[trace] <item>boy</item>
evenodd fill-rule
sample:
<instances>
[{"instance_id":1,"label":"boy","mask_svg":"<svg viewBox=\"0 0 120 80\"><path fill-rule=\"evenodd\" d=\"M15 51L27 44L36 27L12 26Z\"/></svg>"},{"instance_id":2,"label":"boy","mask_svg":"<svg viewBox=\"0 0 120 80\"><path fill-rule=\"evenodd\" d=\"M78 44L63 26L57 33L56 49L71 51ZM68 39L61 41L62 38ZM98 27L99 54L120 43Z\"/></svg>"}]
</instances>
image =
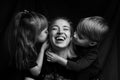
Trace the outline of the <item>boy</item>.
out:
<instances>
[{"instance_id":1,"label":"boy","mask_svg":"<svg viewBox=\"0 0 120 80\"><path fill-rule=\"evenodd\" d=\"M103 18L98 16L95 16L91 17L83 18L79 23L77 27L77 31L76 29L73 39L73 47L75 48L75 52L78 56L77 58L76 56L76 61L73 61L67 60L54 54L55 53L49 53L47 54L51 61L53 62L57 62L65 66L70 70L73 70L77 72L77 80L87 80L94 79L100 70L98 59L99 58L98 56L99 52L98 50L100 42L102 42L102 39L105 37L108 30L108 27L106 23L105 23Z\"/></svg>"}]
</instances>

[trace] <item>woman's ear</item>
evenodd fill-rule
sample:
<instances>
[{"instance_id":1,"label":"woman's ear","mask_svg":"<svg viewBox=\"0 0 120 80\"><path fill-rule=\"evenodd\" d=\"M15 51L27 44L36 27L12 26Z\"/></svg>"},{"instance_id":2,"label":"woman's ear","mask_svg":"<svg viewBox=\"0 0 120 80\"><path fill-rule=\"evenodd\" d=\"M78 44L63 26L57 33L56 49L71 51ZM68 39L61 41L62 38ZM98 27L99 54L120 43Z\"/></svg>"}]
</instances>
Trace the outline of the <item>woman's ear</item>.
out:
<instances>
[{"instance_id":1,"label":"woman's ear","mask_svg":"<svg viewBox=\"0 0 120 80\"><path fill-rule=\"evenodd\" d=\"M97 42L90 42L89 44L90 46L94 46L97 45Z\"/></svg>"}]
</instances>

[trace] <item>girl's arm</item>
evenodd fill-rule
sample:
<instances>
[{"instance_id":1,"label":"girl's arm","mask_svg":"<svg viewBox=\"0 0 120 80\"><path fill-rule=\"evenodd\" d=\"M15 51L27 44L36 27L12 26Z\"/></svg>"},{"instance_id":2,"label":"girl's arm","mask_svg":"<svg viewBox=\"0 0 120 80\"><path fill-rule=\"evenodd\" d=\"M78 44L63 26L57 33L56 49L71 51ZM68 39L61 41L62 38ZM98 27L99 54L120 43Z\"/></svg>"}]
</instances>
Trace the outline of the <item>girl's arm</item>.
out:
<instances>
[{"instance_id":1,"label":"girl's arm","mask_svg":"<svg viewBox=\"0 0 120 80\"><path fill-rule=\"evenodd\" d=\"M41 48L40 52L36 61L37 64L38 65L30 69L30 72L33 74L31 75L38 76L40 74L43 62L44 54L45 51L48 46L48 43L47 42L43 43L43 44Z\"/></svg>"},{"instance_id":2,"label":"girl's arm","mask_svg":"<svg viewBox=\"0 0 120 80\"><path fill-rule=\"evenodd\" d=\"M23 80L36 80L33 78L29 77L25 77L25 79Z\"/></svg>"}]
</instances>

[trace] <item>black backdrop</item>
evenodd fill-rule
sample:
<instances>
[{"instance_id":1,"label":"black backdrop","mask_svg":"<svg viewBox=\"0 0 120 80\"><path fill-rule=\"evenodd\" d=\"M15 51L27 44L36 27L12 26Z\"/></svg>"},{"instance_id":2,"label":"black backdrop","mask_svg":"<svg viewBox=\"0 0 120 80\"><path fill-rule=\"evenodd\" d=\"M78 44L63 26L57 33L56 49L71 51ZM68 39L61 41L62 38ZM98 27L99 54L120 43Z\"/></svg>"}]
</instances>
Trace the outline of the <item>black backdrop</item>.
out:
<instances>
[{"instance_id":1,"label":"black backdrop","mask_svg":"<svg viewBox=\"0 0 120 80\"><path fill-rule=\"evenodd\" d=\"M0 64L1 77L2 77L6 80L11 78L11 75L9 74L12 74L9 70L8 64L9 60L9 54L7 49L5 33L7 32L7 29L10 23L12 18L17 11L20 11L25 9L30 10L31 10L42 13L44 15L50 20L55 17L59 16L63 16L67 17L73 21L74 27L75 27L80 19L84 17L93 16L101 16L105 18L107 20L110 27L110 33L109 35L103 43L103 47L101 48L101 52L104 53L100 55L101 57L101 61L105 63L103 63L103 73L104 79L102 80L118 80L119 64L118 66L120 59L119 61L120 53L119 55L120 51L120 38L119 34L120 18L120 4L119 0L81 0L77 1L73 0L68 0L64 1L60 0L15 0L1 0L0 3L0 42L0 51L1 49L0 56Z\"/></svg>"}]
</instances>

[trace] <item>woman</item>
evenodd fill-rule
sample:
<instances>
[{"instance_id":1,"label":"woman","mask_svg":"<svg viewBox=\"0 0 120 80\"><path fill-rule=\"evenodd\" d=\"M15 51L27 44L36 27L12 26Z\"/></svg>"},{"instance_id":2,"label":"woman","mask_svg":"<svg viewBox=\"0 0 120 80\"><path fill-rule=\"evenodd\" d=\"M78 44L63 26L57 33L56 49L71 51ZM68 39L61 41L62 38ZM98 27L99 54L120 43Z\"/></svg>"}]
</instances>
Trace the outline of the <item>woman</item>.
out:
<instances>
[{"instance_id":1,"label":"woman","mask_svg":"<svg viewBox=\"0 0 120 80\"><path fill-rule=\"evenodd\" d=\"M67 67L62 66L59 64L51 62L51 58L49 58L49 54L47 53L51 52L55 53L55 54L60 56L64 58L74 60L76 56L73 51L72 48L71 42L72 38L73 31L71 30L73 30L71 24L71 22L65 18L60 18L62 17L54 19L52 23L51 24L51 25L48 30L49 32L49 40L50 46L46 53L48 55L46 56L45 57L43 63L43 64L40 75L40 79L43 80L74 80L74 74L73 72L69 70L69 71L65 68Z\"/></svg>"}]
</instances>

